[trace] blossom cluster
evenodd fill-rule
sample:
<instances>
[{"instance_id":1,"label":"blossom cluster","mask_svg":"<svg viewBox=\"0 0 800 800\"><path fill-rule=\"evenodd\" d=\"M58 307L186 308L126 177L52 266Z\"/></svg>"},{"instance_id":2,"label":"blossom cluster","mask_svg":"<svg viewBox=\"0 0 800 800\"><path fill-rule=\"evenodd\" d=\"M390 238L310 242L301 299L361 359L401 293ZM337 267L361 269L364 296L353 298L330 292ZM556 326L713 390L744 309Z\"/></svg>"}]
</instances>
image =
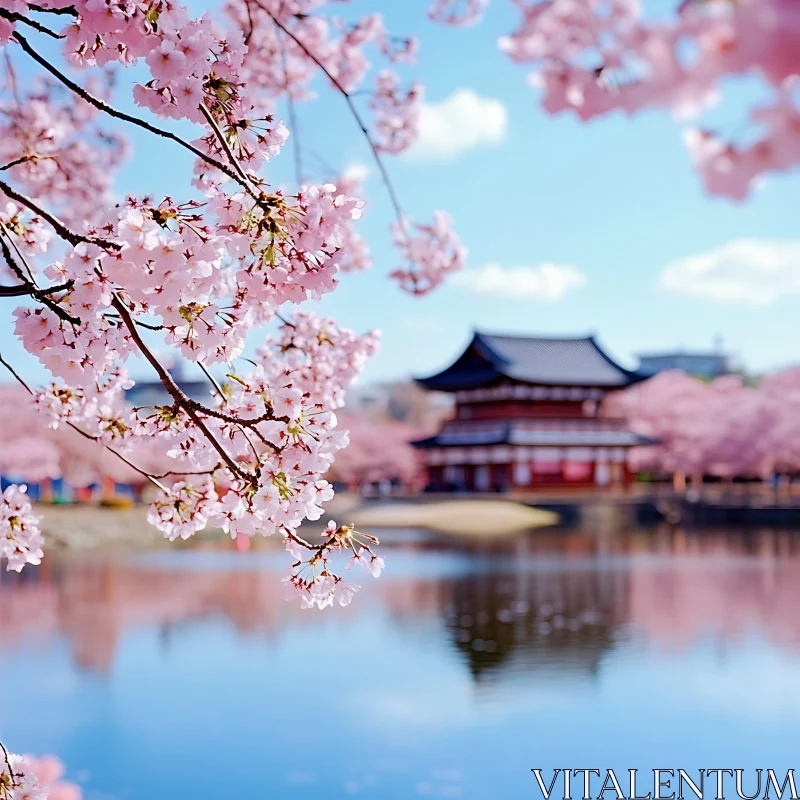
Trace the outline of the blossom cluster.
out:
<instances>
[{"instance_id":1,"label":"blossom cluster","mask_svg":"<svg viewBox=\"0 0 800 800\"><path fill-rule=\"evenodd\" d=\"M20 571L27 564L39 564L43 555L42 547L43 539L40 529L40 518L33 511L24 486L11 485L5 489L0 500L0 559L5 558L7 562L7 570Z\"/></svg>"},{"instance_id":2,"label":"blossom cluster","mask_svg":"<svg viewBox=\"0 0 800 800\"><path fill-rule=\"evenodd\" d=\"M31 762L27 757L12 753L8 753L4 748L0 748L0 800L47 800L48 794L44 787L39 781Z\"/></svg>"},{"instance_id":3,"label":"blossom cluster","mask_svg":"<svg viewBox=\"0 0 800 800\"><path fill-rule=\"evenodd\" d=\"M459 26L470 26L478 23L481 19L484 9L488 6L489 0L433 0L428 12L430 19L441 23Z\"/></svg>"},{"instance_id":4,"label":"blossom cluster","mask_svg":"<svg viewBox=\"0 0 800 800\"><path fill-rule=\"evenodd\" d=\"M361 337L339 327L332 321L299 311L294 322L282 324L277 335L260 348L257 367L233 379L223 389L218 408L219 417L210 416L205 422L244 469L227 470L227 477L218 473L218 452L196 444L197 433L190 420L175 416L166 408L149 414L143 409L138 411L138 425L151 435L165 439L171 456L182 462L187 473L203 469L215 474L219 484L215 487L209 476L190 476L164 491L151 506L150 521L170 538L187 537L209 524L223 529L233 537L278 534L289 540L303 519L318 519L322 514L322 504L334 495L330 484L321 477L328 470L337 451L347 444L347 434L336 429L337 419L332 410L343 405L345 388L352 382L378 343L375 332Z\"/></svg>"},{"instance_id":5,"label":"blossom cluster","mask_svg":"<svg viewBox=\"0 0 800 800\"><path fill-rule=\"evenodd\" d=\"M0 800L81 800L83 793L78 785L63 779L64 766L58 758L51 756L36 757L29 755L19 755L7 752L0 741Z\"/></svg>"},{"instance_id":6,"label":"blossom cluster","mask_svg":"<svg viewBox=\"0 0 800 800\"><path fill-rule=\"evenodd\" d=\"M377 351L379 340L379 331L372 331L360 336L348 329L341 327L332 319L301 311L295 314L292 322L280 325L276 336L269 337L257 353L260 365L270 374L276 375L289 371L293 374L294 384L303 394L316 398L325 406L334 410L343 407L345 391L362 371L369 357Z\"/></svg>"},{"instance_id":7,"label":"blossom cluster","mask_svg":"<svg viewBox=\"0 0 800 800\"><path fill-rule=\"evenodd\" d=\"M340 272L356 272L369 269L372 265L372 257L366 239L356 230L356 225L351 223L342 229L341 257L338 266ZM362 193L363 185L363 180L356 170L347 170L334 181L338 191L347 196L359 197Z\"/></svg>"},{"instance_id":8,"label":"blossom cluster","mask_svg":"<svg viewBox=\"0 0 800 800\"><path fill-rule=\"evenodd\" d=\"M436 212L433 224L417 224L412 228L407 224L402 226L398 224L393 227L395 242L405 260L405 265L391 273L391 277L397 281L404 290L416 295L425 294L438 286L448 274L461 269L466 265L467 251L451 228L451 218L443 212Z\"/></svg>"},{"instance_id":9,"label":"blossom cluster","mask_svg":"<svg viewBox=\"0 0 800 800\"><path fill-rule=\"evenodd\" d=\"M416 139L418 134L419 118L424 94L422 84L415 83L409 89L404 90L396 73L384 69L377 77L375 91L370 103L375 115L376 147L383 152L396 154L407 150Z\"/></svg>"},{"instance_id":10,"label":"blossom cluster","mask_svg":"<svg viewBox=\"0 0 800 800\"><path fill-rule=\"evenodd\" d=\"M671 109L684 118L695 118L719 97L725 76L758 75L766 86L768 100L751 108L747 123L736 126L737 137L696 125L685 136L691 155L710 193L743 200L766 172L785 170L800 164L800 5L793 0L683 0L670 20L646 18L647 4L634 0L516 0L521 17L516 30L500 39L499 46L514 62L534 65L529 83L541 94L543 108L549 113L572 112L583 122L618 110L628 114L659 106ZM465 0L461 13L457 13L458 1L435 0L430 14L435 20L455 25L476 22L484 2Z\"/></svg>"},{"instance_id":11,"label":"blossom cluster","mask_svg":"<svg viewBox=\"0 0 800 800\"><path fill-rule=\"evenodd\" d=\"M0 101L0 164L12 164L7 173L33 197L47 197L65 220L73 222L94 218L98 211L111 204L111 187L114 174L129 151L127 142L119 133L100 124L97 109L72 93L60 90L52 81L38 81L22 95ZM89 82L100 97L108 93L108 84L104 79Z\"/></svg>"},{"instance_id":12,"label":"blossom cluster","mask_svg":"<svg viewBox=\"0 0 800 800\"><path fill-rule=\"evenodd\" d=\"M290 597L299 589L303 607L324 609L337 602L342 606L348 605L359 586L345 580L331 569L331 557L338 553L352 553L347 567L358 566L374 577L379 577L385 563L371 548L379 543L375 537L356 531L352 525L339 526L331 520L323 533L324 541L309 552L307 544L296 537L292 537L287 547L296 559L289 576L283 580L291 591Z\"/></svg>"}]
</instances>

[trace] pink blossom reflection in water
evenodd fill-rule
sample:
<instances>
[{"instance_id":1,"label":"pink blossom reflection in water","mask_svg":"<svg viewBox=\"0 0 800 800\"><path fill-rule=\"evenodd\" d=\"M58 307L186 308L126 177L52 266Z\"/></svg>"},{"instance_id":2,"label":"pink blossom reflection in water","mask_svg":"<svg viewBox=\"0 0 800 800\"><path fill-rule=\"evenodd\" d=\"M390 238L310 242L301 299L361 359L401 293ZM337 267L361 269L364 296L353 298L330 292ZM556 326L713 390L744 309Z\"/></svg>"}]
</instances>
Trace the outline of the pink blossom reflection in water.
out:
<instances>
[{"instance_id":1,"label":"pink blossom reflection in water","mask_svg":"<svg viewBox=\"0 0 800 800\"><path fill-rule=\"evenodd\" d=\"M316 797L534 797L531 767L664 768L793 766L800 738L796 725L800 697L800 534L662 530L601 534L577 531L538 532L502 546L459 547L410 532L386 547L387 565L381 580L365 585L350 607L329 612L305 611L283 599L280 556L261 552L172 551L126 557L53 560L0 586L0 732L20 751L57 754L87 798L202 798L215 796L211 784L224 779L227 797Z\"/></svg>"}]
</instances>

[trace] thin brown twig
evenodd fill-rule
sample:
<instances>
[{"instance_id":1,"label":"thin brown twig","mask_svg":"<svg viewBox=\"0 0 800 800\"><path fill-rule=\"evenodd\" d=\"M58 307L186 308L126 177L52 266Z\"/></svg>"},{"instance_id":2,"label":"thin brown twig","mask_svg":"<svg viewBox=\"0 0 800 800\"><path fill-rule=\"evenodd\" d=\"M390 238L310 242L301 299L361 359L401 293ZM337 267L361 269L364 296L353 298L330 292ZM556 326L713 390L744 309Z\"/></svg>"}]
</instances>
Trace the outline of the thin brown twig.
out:
<instances>
[{"instance_id":1,"label":"thin brown twig","mask_svg":"<svg viewBox=\"0 0 800 800\"><path fill-rule=\"evenodd\" d=\"M33 3L28 3L28 6L31 10L42 13L48 13L58 15L68 15L77 17L78 13L74 6L72 5L65 7L60 7L56 8L46 7Z\"/></svg>"},{"instance_id":2,"label":"thin brown twig","mask_svg":"<svg viewBox=\"0 0 800 800\"><path fill-rule=\"evenodd\" d=\"M351 95L336 78L301 40L281 23L268 7L263 4L262 0L246 0L246 2L255 2L272 20L274 24L294 41L301 49L319 68L342 95L349 108L354 119L365 136L385 186L401 229L405 227L405 218L396 192L387 169L379 152L360 113L354 103Z\"/></svg>"},{"instance_id":3,"label":"thin brown twig","mask_svg":"<svg viewBox=\"0 0 800 800\"><path fill-rule=\"evenodd\" d=\"M7 361L3 358L2 354L0 354L0 362L24 388L32 395L34 394L32 389L30 387L26 382Z\"/></svg>"},{"instance_id":4,"label":"thin brown twig","mask_svg":"<svg viewBox=\"0 0 800 800\"><path fill-rule=\"evenodd\" d=\"M13 98L18 108L20 104L18 90L18 85L16 71L12 62L10 54L6 48L4 54L9 82Z\"/></svg>"},{"instance_id":5,"label":"thin brown twig","mask_svg":"<svg viewBox=\"0 0 800 800\"><path fill-rule=\"evenodd\" d=\"M27 272L27 279L13 262L9 265L21 280L29 282L34 286L38 286L36 279L30 265L27 261L16 242L15 238L4 222L0 219L0 228L22 264Z\"/></svg>"},{"instance_id":6,"label":"thin brown twig","mask_svg":"<svg viewBox=\"0 0 800 800\"><path fill-rule=\"evenodd\" d=\"M213 116L204 103L201 103L199 107L209 124L217 138L220 144L242 182L255 191L252 185L252 182L233 153L224 135Z\"/></svg>"},{"instance_id":7,"label":"thin brown twig","mask_svg":"<svg viewBox=\"0 0 800 800\"><path fill-rule=\"evenodd\" d=\"M213 375L200 360L196 362L210 382L224 405L226 403L227 399L221 386Z\"/></svg>"},{"instance_id":8,"label":"thin brown twig","mask_svg":"<svg viewBox=\"0 0 800 800\"><path fill-rule=\"evenodd\" d=\"M295 105L294 100L289 89L287 55L286 49L282 48L282 59L284 74L284 81L286 85L286 95L290 129L290 133L293 150L296 182L300 186L303 181L302 154L300 140L300 134ZM248 9L248 15L250 12L249 3L245 3Z\"/></svg>"},{"instance_id":9,"label":"thin brown twig","mask_svg":"<svg viewBox=\"0 0 800 800\"><path fill-rule=\"evenodd\" d=\"M10 761L10 755L8 751L2 741L0 739L0 749L3 753L5 762L8 768L10 780L13 786L15 779L15 774L13 771Z\"/></svg>"},{"instance_id":10,"label":"thin brown twig","mask_svg":"<svg viewBox=\"0 0 800 800\"><path fill-rule=\"evenodd\" d=\"M0 166L0 171L5 171L10 169L19 164L24 163L32 159L27 155L25 156L21 156L4 165Z\"/></svg>"}]
</instances>

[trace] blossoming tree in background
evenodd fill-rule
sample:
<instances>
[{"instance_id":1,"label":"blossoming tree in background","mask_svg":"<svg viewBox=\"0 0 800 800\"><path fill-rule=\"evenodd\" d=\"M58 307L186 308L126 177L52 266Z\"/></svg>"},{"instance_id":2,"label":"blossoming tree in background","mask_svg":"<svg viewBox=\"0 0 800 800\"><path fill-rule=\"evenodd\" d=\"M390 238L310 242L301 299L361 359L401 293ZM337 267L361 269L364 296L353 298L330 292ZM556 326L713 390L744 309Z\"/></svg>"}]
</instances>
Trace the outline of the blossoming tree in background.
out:
<instances>
[{"instance_id":1,"label":"blossoming tree in background","mask_svg":"<svg viewBox=\"0 0 800 800\"><path fill-rule=\"evenodd\" d=\"M356 414L347 414L341 416L341 422L348 430L349 444L338 456L329 474L330 478L346 484L352 489L357 490L367 484L394 483L406 489L425 485L419 455L410 444L412 440L422 438L423 432L409 424L386 420L372 420Z\"/></svg>"},{"instance_id":2,"label":"blossoming tree in background","mask_svg":"<svg viewBox=\"0 0 800 800\"><path fill-rule=\"evenodd\" d=\"M797 409L800 402L800 369L790 368L766 377L755 387L746 386L738 376L723 376L707 384L678 371L665 371L618 394L609 402L608 413L624 413L634 431L657 440L657 444L633 450L634 469L677 476L676 485L680 488L686 475L701 483L704 475L727 479L739 477L752 479L769 477L775 474L796 475L800 470L800 427L797 422Z\"/></svg>"},{"instance_id":3,"label":"blossoming tree in background","mask_svg":"<svg viewBox=\"0 0 800 800\"><path fill-rule=\"evenodd\" d=\"M651 0L509 0L520 10L518 27L498 42L500 47L513 62L532 66L529 83L540 94L543 110L552 114L571 112L584 122L617 111L630 115L648 108L663 107L692 122L684 134L691 156L710 193L743 200L763 175L800 165L800 5L794 0L675 0L666 19L657 16L664 8ZM701 111L718 102L731 77L754 76L761 83L761 98L728 133L702 125ZM478 23L490 0L436 0L431 10L431 17L446 24L469 25Z\"/></svg>"}]
</instances>

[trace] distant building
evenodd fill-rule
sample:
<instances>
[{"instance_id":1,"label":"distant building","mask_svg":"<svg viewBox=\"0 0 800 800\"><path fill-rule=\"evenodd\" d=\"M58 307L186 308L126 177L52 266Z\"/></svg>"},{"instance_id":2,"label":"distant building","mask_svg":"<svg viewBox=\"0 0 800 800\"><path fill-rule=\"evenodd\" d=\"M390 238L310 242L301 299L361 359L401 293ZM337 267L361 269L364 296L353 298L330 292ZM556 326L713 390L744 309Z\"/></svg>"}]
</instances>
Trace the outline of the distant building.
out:
<instances>
[{"instance_id":1,"label":"distant building","mask_svg":"<svg viewBox=\"0 0 800 800\"><path fill-rule=\"evenodd\" d=\"M133 407L171 406L174 400L160 380L137 380L133 386L125 392L125 398ZM208 403L214 390L212 385L208 379L204 377L200 379L186 379L184 375L183 366L180 362L168 371L180 389L189 397L200 402Z\"/></svg>"},{"instance_id":2,"label":"distant building","mask_svg":"<svg viewBox=\"0 0 800 800\"><path fill-rule=\"evenodd\" d=\"M690 375L710 380L732 372L728 355L717 352L704 353L694 352L675 351L671 352L651 354L643 354L639 356L640 363L639 372L648 377L666 370L680 370Z\"/></svg>"},{"instance_id":3,"label":"distant building","mask_svg":"<svg viewBox=\"0 0 800 800\"><path fill-rule=\"evenodd\" d=\"M476 332L466 350L445 371L417 381L426 388L455 395L455 414L435 436L412 443L426 456L428 488L432 490L500 491L548 486L605 486L626 484L631 478L626 462L629 448L651 442L626 429L624 420L598 417L599 405L609 392L624 388L644 377L615 363L592 338L556 338L490 335Z\"/></svg>"}]
</instances>

